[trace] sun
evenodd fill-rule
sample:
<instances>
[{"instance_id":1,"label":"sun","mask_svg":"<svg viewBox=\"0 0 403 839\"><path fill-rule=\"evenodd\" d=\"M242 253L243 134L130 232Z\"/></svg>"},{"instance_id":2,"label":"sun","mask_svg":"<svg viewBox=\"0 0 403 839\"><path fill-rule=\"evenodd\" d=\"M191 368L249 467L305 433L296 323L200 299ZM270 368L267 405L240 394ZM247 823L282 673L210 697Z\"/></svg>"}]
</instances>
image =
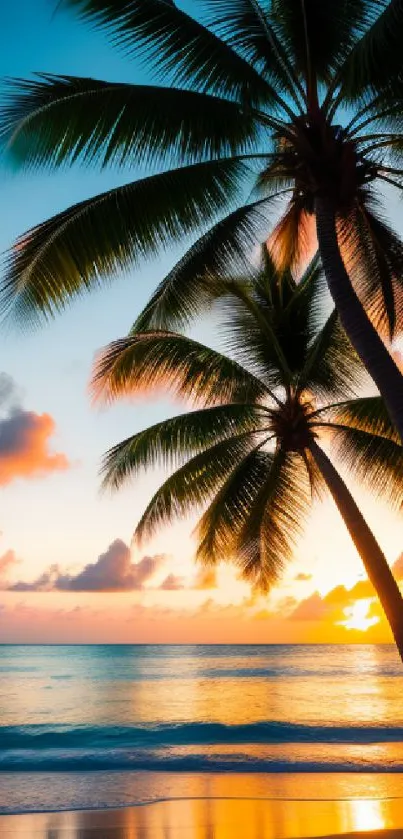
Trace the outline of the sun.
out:
<instances>
[{"instance_id":1,"label":"sun","mask_svg":"<svg viewBox=\"0 0 403 839\"><path fill-rule=\"evenodd\" d=\"M375 616L371 617L368 614L371 602L371 599L357 600L352 606L344 608L344 613L347 619L337 622L347 629L357 630L365 632L369 627L379 622L380 618Z\"/></svg>"}]
</instances>

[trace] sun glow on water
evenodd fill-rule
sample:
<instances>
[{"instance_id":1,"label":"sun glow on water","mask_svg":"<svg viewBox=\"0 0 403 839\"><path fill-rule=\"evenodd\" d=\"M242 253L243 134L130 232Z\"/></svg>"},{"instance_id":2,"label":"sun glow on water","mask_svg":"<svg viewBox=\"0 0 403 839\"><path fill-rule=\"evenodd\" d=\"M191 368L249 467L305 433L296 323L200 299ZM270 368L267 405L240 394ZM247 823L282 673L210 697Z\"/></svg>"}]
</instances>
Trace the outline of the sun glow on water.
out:
<instances>
[{"instance_id":1,"label":"sun glow on water","mask_svg":"<svg viewBox=\"0 0 403 839\"><path fill-rule=\"evenodd\" d=\"M350 803L352 820L351 828L356 831L379 830L386 828L387 826L386 820L382 811L382 801L357 800Z\"/></svg>"},{"instance_id":2,"label":"sun glow on water","mask_svg":"<svg viewBox=\"0 0 403 839\"><path fill-rule=\"evenodd\" d=\"M365 632L370 627L378 623L379 623L379 617L374 616L370 616L369 612L371 603L371 598L356 601L352 606L349 606L344 609L344 613L347 619L337 622L347 629L357 630Z\"/></svg>"}]
</instances>

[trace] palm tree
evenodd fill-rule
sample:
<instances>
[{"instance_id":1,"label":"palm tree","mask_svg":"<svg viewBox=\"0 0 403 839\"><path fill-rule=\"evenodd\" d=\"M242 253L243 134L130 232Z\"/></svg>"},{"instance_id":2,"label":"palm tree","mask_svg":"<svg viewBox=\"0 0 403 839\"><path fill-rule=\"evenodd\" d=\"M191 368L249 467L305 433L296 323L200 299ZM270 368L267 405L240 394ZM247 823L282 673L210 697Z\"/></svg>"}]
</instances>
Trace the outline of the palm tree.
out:
<instances>
[{"instance_id":1,"label":"palm tree","mask_svg":"<svg viewBox=\"0 0 403 839\"><path fill-rule=\"evenodd\" d=\"M210 277L242 261L262 232L267 236L277 197L288 195L289 202L271 239L279 268L293 267L303 258L310 234L309 218L316 219L317 238L328 285L346 332L384 399L390 416L403 441L403 378L376 329L395 331L403 266L403 242L384 220L378 204L380 186L387 184L403 189L401 113L403 105L403 83L400 52L403 29L402 0L206 0L192 4L198 19L170 0L61 0L58 5L74 8L83 18L104 29L129 54L145 54L148 66L156 71L158 86L113 83L89 78L47 75L14 83L2 110L0 129L20 163L51 168L78 161L103 166L140 164L150 168L148 176L70 207L24 234L11 252L2 288L1 303L26 321L58 312L69 299L99 284L101 278L199 230L203 234L158 288L140 321L143 328L182 326L182 300L197 301Z\"/></svg>"},{"instance_id":2,"label":"palm tree","mask_svg":"<svg viewBox=\"0 0 403 839\"><path fill-rule=\"evenodd\" d=\"M362 380L363 368L342 329L335 309L327 318L318 314L318 301L323 301L324 280L316 263L311 265L298 286L287 270L280 282L272 261L266 256L256 280L228 279L214 285L224 317L221 334L231 350L231 358L180 334L161 330L137 333L112 343L102 352L94 370L93 389L98 398L113 400L122 395L163 388L192 402L192 411L157 423L111 448L104 460L104 485L115 489L141 469L160 464L175 469L151 500L136 529L136 539L148 538L159 526L209 503L197 526L198 560L213 564L227 558L237 563L241 576L265 591L276 582L293 550L313 497L328 488L343 518L384 609L403 659L403 600L384 555L343 480L320 442L332 440L337 458L371 489L379 490L400 507L403 500L403 451L380 397L354 398L353 390Z\"/></svg>"},{"instance_id":3,"label":"palm tree","mask_svg":"<svg viewBox=\"0 0 403 839\"><path fill-rule=\"evenodd\" d=\"M400 49L403 21L402 0L206 0L192 5L202 18L197 20L171 0L62 0L56 5L73 7L85 19L104 29L130 53L142 53L168 86L122 84L67 76L42 75L31 81L16 81L1 113L0 130L19 161L27 165L54 167L80 160L101 165L146 164L153 174L70 207L24 234L12 250L2 288L2 303L25 320L58 312L70 298L98 284L99 280L199 228L205 232L159 287L142 317L143 328L180 326L182 298L196 299L212 274L245 256L260 227L267 233L276 197L289 194L289 202L272 239L279 268L293 267L304 254L311 216L316 218L317 237L328 284L344 328L383 397L390 416L403 440L403 378L375 327L387 328L391 337L396 327L396 292L400 289L403 266L403 242L383 219L376 202L383 183L403 189L401 114L403 95ZM248 199L245 189L252 183L254 189Z\"/></svg>"}]
</instances>

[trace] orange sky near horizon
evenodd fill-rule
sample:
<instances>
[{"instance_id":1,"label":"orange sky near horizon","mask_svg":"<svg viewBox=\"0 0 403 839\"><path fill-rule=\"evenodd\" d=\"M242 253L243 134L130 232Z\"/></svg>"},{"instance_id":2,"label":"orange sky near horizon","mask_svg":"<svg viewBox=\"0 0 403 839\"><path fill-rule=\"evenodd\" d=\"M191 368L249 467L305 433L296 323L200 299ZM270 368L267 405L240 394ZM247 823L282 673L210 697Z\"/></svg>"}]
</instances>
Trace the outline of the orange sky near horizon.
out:
<instances>
[{"instance_id":1,"label":"orange sky near horizon","mask_svg":"<svg viewBox=\"0 0 403 839\"><path fill-rule=\"evenodd\" d=\"M68 576L56 566L29 583L23 580L24 564L10 551L0 556L0 641L4 643L354 643L389 643L393 639L379 603L356 558L343 581L341 561L337 572L326 579L324 557L305 563L300 559L290 564L282 583L267 596L254 593L247 584L238 580L234 568L220 565L216 572L198 568L189 561L185 551L180 559L164 553L143 555L117 540L98 560L82 569L75 568ZM90 585L95 571L101 567L105 557L112 560L114 578L104 576L95 583L106 586L139 586L126 590L61 590L59 586ZM395 576L403 582L403 555L393 565Z\"/></svg>"}]
</instances>

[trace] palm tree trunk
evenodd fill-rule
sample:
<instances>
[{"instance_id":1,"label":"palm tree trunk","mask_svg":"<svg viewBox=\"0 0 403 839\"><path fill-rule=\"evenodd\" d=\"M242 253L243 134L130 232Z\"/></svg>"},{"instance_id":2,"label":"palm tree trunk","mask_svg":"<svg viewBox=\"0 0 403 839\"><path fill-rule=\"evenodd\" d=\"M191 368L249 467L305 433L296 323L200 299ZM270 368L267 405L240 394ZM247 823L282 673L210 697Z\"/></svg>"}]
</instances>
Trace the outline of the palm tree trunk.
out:
<instances>
[{"instance_id":1,"label":"palm tree trunk","mask_svg":"<svg viewBox=\"0 0 403 839\"><path fill-rule=\"evenodd\" d=\"M352 496L344 482L326 454L316 442L312 442L310 449L312 455L330 491L365 567L368 577L376 592L392 631L400 656L403 662L403 598L384 555Z\"/></svg>"},{"instance_id":2,"label":"palm tree trunk","mask_svg":"<svg viewBox=\"0 0 403 839\"><path fill-rule=\"evenodd\" d=\"M331 201L323 196L317 196L315 203L316 221L319 249L329 289L339 315L343 327L356 351L384 399L389 415L403 442L403 377L394 361L368 317L352 286L340 252L337 236L335 211Z\"/></svg>"}]
</instances>

